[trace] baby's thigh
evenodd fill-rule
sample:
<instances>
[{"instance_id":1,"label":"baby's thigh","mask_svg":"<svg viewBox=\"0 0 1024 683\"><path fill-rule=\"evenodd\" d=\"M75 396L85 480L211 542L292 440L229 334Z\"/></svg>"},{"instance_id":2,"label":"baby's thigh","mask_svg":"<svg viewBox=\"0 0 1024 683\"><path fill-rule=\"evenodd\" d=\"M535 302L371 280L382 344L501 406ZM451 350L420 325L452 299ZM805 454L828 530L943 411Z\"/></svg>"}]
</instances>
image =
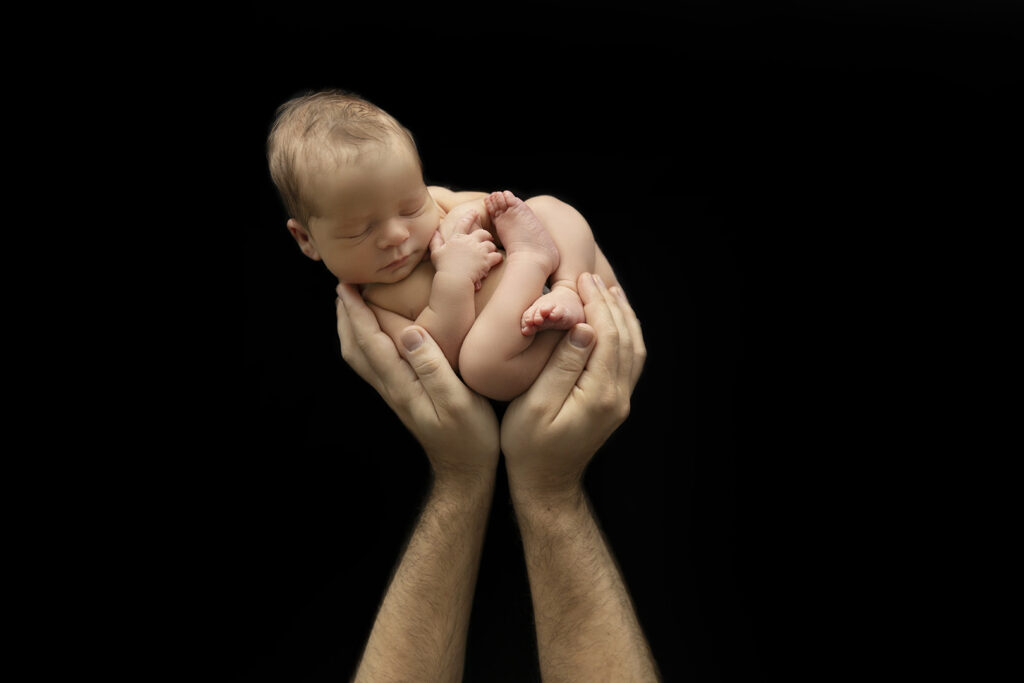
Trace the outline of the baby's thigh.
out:
<instances>
[{"instance_id":1,"label":"baby's thigh","mask_svg":"<svg viewBox=\"0 0 1024 683\"><path fill-rule=\"evenodd\" d=\"M555 279L569 277L574 278L584 272L598 272L609 284L616 281L607 261L596 244L590 225L580 212L570 205L552 196L542 195L525 201L531 208L551 235L559 250L561 262Z\"/></svg>"},{"instance_id":2,"label":"baby's thigh","mask_svg":"<svg viewBox=\"0 0 1024 683\"><path fill-rule=\"evenodd\" d=\"M563 331L553 330L543 331L523 340L527 342L526 347L510 356L507 347L491 334L492 330L472 329L462 347L459 360L459 366L463 381L473 390L492 399L509 401L527 390L544 368L555 346L564 335Z\"/></svg>"},{"instance_id":3,"label":"baby's thigh","mask_svg":"<svg viewBox=\"0 0 1024 683\"><path fill-rule=\"evenodd\" d=\"M564 235L593 240L593 236L589 224L580 212L571 205L551 195L541 195L527 199L526 203L537 216L545 227L556 240L559 235Z\"/></svg>"}]
</instances>

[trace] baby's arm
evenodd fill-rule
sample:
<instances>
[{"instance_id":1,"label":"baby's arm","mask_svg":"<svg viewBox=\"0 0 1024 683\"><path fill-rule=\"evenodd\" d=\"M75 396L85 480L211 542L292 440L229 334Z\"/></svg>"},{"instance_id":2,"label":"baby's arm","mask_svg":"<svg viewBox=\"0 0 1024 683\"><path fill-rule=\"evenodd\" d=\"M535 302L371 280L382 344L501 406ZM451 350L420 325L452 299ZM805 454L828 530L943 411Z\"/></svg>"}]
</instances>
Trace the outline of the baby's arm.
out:
<instances>
[{"instance_id":1,"label":"baby's arm","mask_svg":"<svg viewBox=\"0 0 1024 683\"><path fill-rule=\"evenodd\" d=\"M489 221L485 211L483 211L483 199L489 194L485 192L471 191L462 191L456 192L444 187L436 186L429 186L428 190L435 201L445 213L452 211L455 207L472 202L478 202L479 214L482 223Z\"/></svg>"},{"instance_id":2,"label":"baby's arm","mask_svg":"<svg viewBox=\"0 0 1024 683\"><path fill-rule=\"evenodd\" d=\"M430 245L432 262L436 270L432 282L428 304L415 321L429 332L442 349L453 368L457 368L459 355L464 338L475 320L475 293L492 267L501 262L503 257L497 251L490 234L481 227L475 213L467 212L458 222L452 234L446 239L436 231Z\"/></svg>"},{"instance_id":3,"label":"baby's arm","mask_svg":"<svg viewBox=\"0 0 1024 683\"><path fill-rule=\"evenodd\" d=\"M486 192L466 191L455 192L439 186L432 186L427 188L444 214L439 229L443 237L447 238L453 231L459 220L471 213L475 214L480 225L496 237L493 224L484 204L484 198L488 196Z\"/></svg>"}]
</instances>

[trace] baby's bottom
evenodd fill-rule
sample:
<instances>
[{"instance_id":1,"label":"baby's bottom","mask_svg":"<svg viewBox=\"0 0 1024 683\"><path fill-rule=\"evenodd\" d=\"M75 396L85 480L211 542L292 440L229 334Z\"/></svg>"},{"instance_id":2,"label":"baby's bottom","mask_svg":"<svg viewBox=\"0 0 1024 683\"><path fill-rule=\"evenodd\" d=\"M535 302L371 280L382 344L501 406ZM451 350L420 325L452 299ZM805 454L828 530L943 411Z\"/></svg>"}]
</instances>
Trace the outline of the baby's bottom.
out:
<instances>
[{"instance_id":1,"label":"baby's bottom","mask_svg":"<svg viewBox=\"0 0 1024 683\"><path fill-rule=\"evenodd\" d=\"M576 292L576 281L582 272L599 272L611 285L615 279L606 261L596 247L589 224L574 208L552 197L537 197L522 203L507 192L505 202L498 198L497 212L492 201L487 204L507 254L500 281L463 342L459 359L459 369L465 383L480 394L499 400L510 400L525 391L537 377L565 330L584 320L582 304ZM524 319L524 312L537 311L544 301L553 302L540 324L532 328ZM550 278L552 291L545 295L542 290Z\"/></svg>"}]
</instances>

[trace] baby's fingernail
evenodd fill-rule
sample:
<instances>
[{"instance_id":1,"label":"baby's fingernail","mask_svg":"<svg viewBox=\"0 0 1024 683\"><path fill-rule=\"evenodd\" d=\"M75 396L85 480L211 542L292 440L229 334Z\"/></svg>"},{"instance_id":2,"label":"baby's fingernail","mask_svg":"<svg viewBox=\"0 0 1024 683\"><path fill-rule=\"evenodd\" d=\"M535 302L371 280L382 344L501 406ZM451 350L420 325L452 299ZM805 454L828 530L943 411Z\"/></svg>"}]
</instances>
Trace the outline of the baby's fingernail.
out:
<instances>
[{"instance_id":1,"label":"baby's fingernail","mask_svg":"<svg viewBox=\"0 0 1024 683\"><path fill-rule=\"evenodd\" d=\"M417 349L423 342L423 337L417 329L409 328L402 333L400 337L402 343L407 351L411 352Z\"/></svg>"}]
</instances>

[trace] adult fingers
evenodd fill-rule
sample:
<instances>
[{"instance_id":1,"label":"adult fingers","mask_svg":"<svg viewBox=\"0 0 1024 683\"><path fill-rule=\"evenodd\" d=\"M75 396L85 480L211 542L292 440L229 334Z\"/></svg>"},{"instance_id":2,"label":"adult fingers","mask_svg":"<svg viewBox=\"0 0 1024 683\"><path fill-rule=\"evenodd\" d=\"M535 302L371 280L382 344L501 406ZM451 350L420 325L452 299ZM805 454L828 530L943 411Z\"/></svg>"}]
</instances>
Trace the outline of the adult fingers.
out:
<instances>
[{"instance_id":1,"label":"adult fingers","mask_svg":"<svg viewBox=\"0 0 1024 683\"><path fill-rule=\"evenodd\" d=\"M400 335L401 353L419 379L423 389L431 399L435 411L453 406L459 394L468 391L456 374L441 349L425 329L417 325L413 325L406 328Z\"/></svg>"},{"instance_id":2,"label":"adult fingers","mask_svg":"<svg viewBox=\"0 0 1024 683\"><path fill-rule=\"evenodd\" d=\"M581 387L592 391L605 390L611 387L618 381L619 371L619 332L608 303L592 274L584 273L579 278L577 284L579 294L584 304L584 312L587 322L595 329L598 341L589 364L587 373L580 380Z\"/></svg>"},{"instance_id":3,"label":"adult fingers","mask_svg":"<svg viewBox=\"0 0 1024 683\"><path fill-rule=\"evenodd\" d=\"M368 362L357 340L354 326L344 301L344 295L340 285L338 291L339 297L336 301L337 327L343 359L362 377L373 384L370 378L370 370Z\"/></svg>"},{"instance_id":4,"label":"adult fingers","mask_svg":"<svg viewBox=\"0 0 1024 683\"><path fill-rule=\"evenodd\" d=\"M618 298L615 294L604 282L600 276L594 276L599 289L608 307L618 333L618 355L619 359L618 372L618 380L624 384L628 382L631 376L633 360L633 352L632 337L626 323L625 317L620 307Z\"/></svg>"},{"instance_id":5,"label":"adult fingers","mask_svg":"<svg viewBox=\"0 0 1024 683\"><path fill-rule=\"evenodd\" d=\"M633 353L633 361L631 371L631 385L635 386L643 369L646 360L647 354L640 323L636 314L629 303L621 287L613 288L619 300L619 306L623 314L632 341Z\"/></svg>"},{"instance_id":6,"label":"adult fingers","mask_svg":"<svg viewBox=\"0 0 1024 683\"><path fill-rule=\"evenodd\" d=\"M381 330L378 320L353 286L342 284L337 289L346 316L338 318L346 325L345 333L352 341L342 344L342 352L345 359L361 377L375 387L387 400L390 396L389 387L401 386L408 381L411 377L391 338Z\"/></svg>"},{"instance_id":7,"label":"adult fingers","mask_svg":"<svg viewBox=\"0 0 1024 683\"><path fill-rule=\"evenodd\" d=\"M549 421L557 415L572 392L585 368L594 349L597 336L593 327L585 323L579 323L573 327L556 346L545 367L526 393L515 402L522 401L537 413L538 418L543 416Z\"/></svg>"}]
</instances>

